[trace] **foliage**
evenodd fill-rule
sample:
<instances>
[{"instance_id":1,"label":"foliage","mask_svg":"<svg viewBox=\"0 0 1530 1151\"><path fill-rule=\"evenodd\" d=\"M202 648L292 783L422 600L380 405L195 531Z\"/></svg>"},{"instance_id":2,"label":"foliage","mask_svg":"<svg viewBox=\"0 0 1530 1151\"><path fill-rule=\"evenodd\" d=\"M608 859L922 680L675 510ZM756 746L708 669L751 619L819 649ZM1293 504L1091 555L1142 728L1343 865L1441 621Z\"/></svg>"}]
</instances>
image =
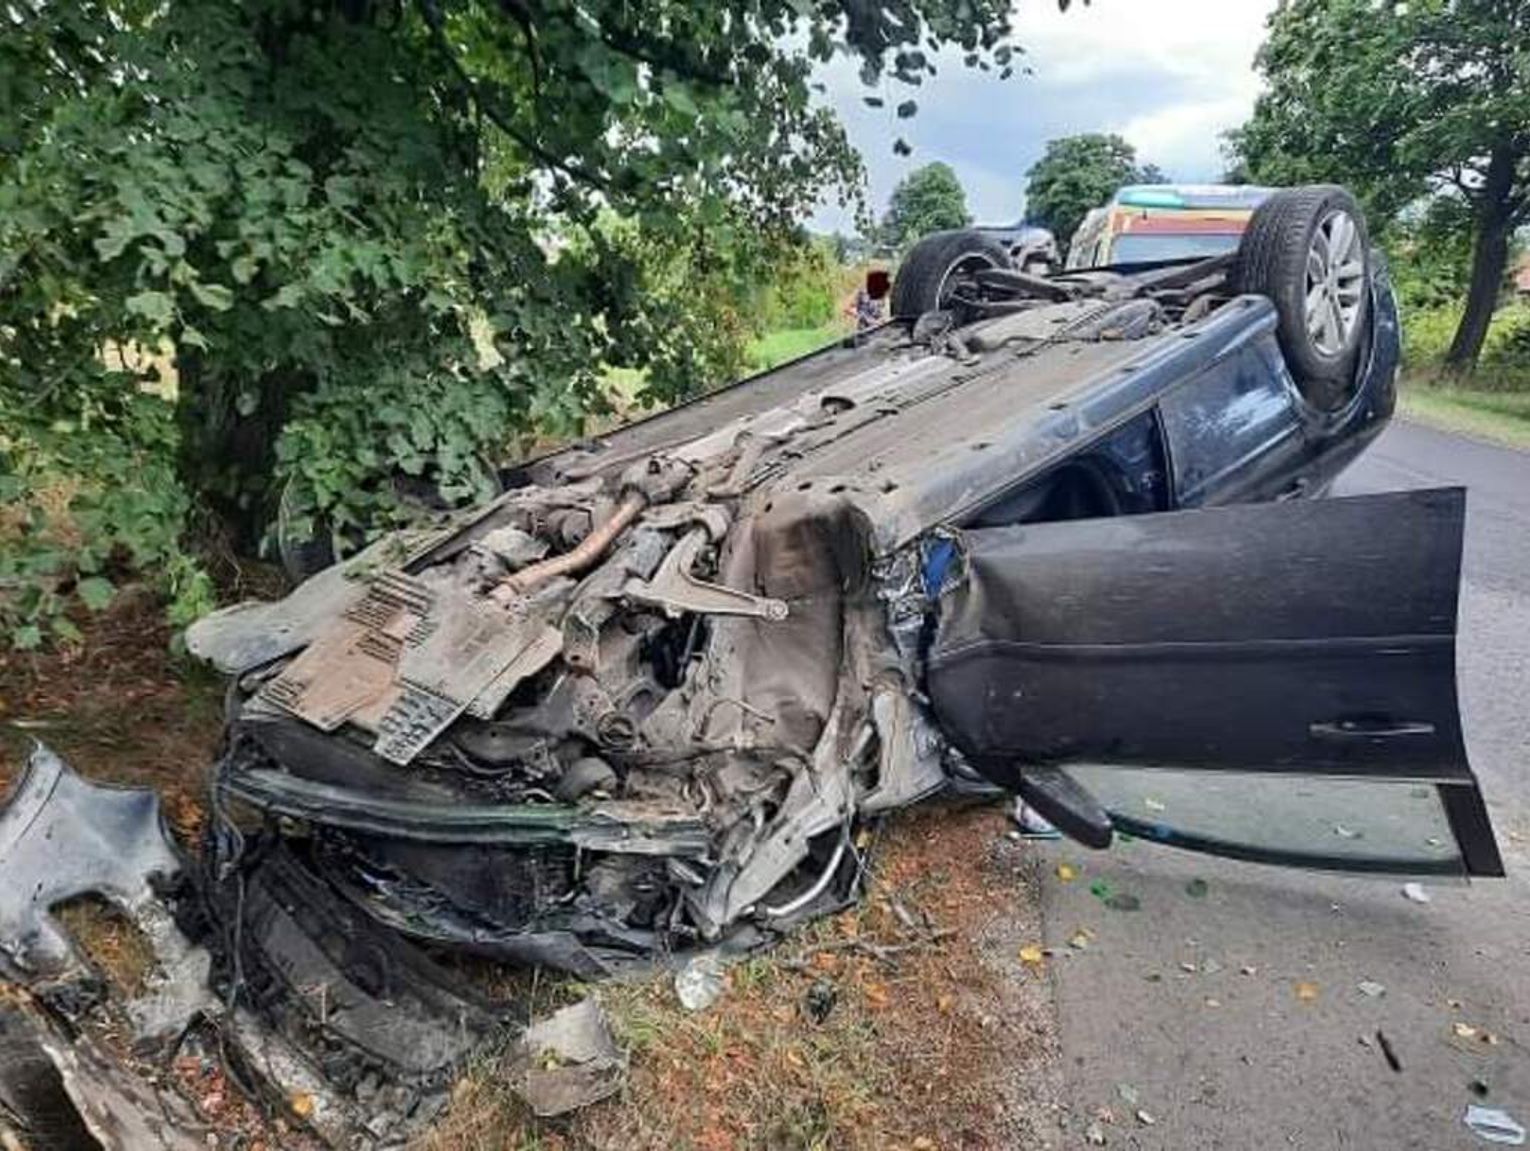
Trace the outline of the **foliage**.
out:
<instances>
[{"instance_id":1,"label":"foliage","mask_svg":"<svg viewBox=\"0 0 1530 1151\"><path fill-rule=\"evenodd\" d=\"M964 227L972 222L967 210L965 193L954 171L944 162L934 162L915 169L902 179L892 192L888 209L878 228L878 238L882 245L901 252L920 238L933 232Z\"/></svg>"},{"instance_id":2,"label":"foliage","mask_svg":"<svg viewBox=\"0 0 1530 1151\"><path fill-rule=\"evenodd\" d=\"M1405 212L1384 229L1379 237L1388 254L1393 283L1400 303L1410 316L1416 311L1446 308L1457 310L1469 279L1471 254L1469 209L1459 197L1440 196L1426 203L1422 211Z\"/></svg>"},{"instance_id":3,"label":"foliage","mask_svg":"<svg viewBox=\"0 0 1530 1151\"><path fill-rule=\"evenodd\" d=\"M748 344L745 355L748 368L754 372L763 372L806 355L841 339L847 333L846 325L837 318L812 327L782 328L768 331Z\"/></svg>"},{"instance_id":4,"label":"foliage","mask_svg":"<svg viewBox=\"0 0 1530 1151\"><path fill-rule=\"evenodd\" d=\"M1119 135L1090 133L1048 140L1043 156L1027 172L1026 204L1028 221L1050 229L1064 250L1088 211L1107 202L1121 186L1133 183L1165 183L1168 177L1153 163L1138 167L1135 148Z\"/></svg>"},{"instance_id":5,"label":"foliage","mask_svg":"<svg viewBox=\"0 0 1530 1151\"><path fill-rule=\"evenodd\" d=\"M772 278L765 284L758 313L758 327L762 330L817 328L829 322L837 315L841 265L835 254L836 248L831 238L819 237L807 241L788 258L774 268Z\"/></svg>"},{"instance_id":6,"label":"foliage","mask_svg":"<svg viewBox=\"0 0 1530 1151\"><path fill-rule=\"evenodd\" d=\"M837 121L812 99L811 70L840 52L860 60L864 80L916 84L934 72L933 51L958 43L981 65L1010 56L1008 5L1000 0L917 0L894 6L759 0L746 10L665 0L537 0L496 6L477 0L80 0L17 0L0 43L0 374L6 493L35 513L61 477L72 494L52 518L6 535L4 611L30 629L80 593L107 544L169 586L191 569L182 534L193 513L211 512L236 547L255 545L286 487L294 520L348 533L375 529L397 513L396 477L422 476L449 498L483 487L486 465L525 434L570 432L605 405L601 374L610 366L642 367L650 400L669 400L728 378L749 332L735 285L758 283L800 241L792 222L824 196L856 196L862 170ZM144 504L97 540L90 516L135 487ZM112 351L165 348L170 364ZM58 553L52 542L70 534L89 543Z\"/></svg>"},{"instance_id":7,"label":"foliage","mask_svg":"<svg viewBox=\"0 0 1530 1151\"><path fill-rule=\"evenodd\" d=\"M1475 363L1499 295L1511 234L1530 217L1530 58L1523 50L1530 37L1530 5L1520 0L1415 0L1407 4L1378 5L1370 0L1286 0L1273 15L1257 63L1267 83L1250 122L1234 135L1234 147L1258 181L1275 183L1340 182L1354 187L1380 223L1425 197L1447 196L1465 208L1455 214L1455 236L1472 247L1468 302L1447 357L1458 368Z\"/></svg>"}]
</instances>

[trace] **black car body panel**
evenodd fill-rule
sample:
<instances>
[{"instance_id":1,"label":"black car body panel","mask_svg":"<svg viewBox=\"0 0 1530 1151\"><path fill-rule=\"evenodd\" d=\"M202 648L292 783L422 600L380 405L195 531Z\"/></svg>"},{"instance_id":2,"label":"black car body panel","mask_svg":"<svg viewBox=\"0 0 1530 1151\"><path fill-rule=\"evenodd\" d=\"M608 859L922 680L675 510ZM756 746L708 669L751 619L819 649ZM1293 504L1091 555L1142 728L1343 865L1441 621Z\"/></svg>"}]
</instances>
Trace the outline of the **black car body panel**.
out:
<instances>
[{"instance_id":1,"label":"black car body panel","mask_svg":"<svg viewBox=\"0 0 1530 1151\"><path fill-rule=\"evenodd\" d=\"M928 660L927 683L942 729L986 775L1016 790L1030 765L1092 763L1415 781L1461 792L1463 802L1481 808L1460 730L1455 689L1456 604L1465 498L1460 488L982 530L961 536L966 576L941 604L939 629ZM1467 869L1476 874L1503 874L1490 836L1462 852Z\"/></svg>"}]
</instances>

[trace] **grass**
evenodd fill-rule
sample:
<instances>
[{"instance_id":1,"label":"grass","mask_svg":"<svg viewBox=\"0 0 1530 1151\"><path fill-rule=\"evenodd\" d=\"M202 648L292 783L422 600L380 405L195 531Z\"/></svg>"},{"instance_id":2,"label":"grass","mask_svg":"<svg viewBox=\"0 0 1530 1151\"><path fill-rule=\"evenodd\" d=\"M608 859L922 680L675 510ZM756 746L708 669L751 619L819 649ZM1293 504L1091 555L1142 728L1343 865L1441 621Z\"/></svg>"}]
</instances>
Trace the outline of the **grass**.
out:
<instances>
[{"instance_id":1,"label":"grass","mask_svg":"<svg viewBox=\"0 0 1530 1151\"><path fill-rule=\"evenodd\" d=\"M1402 387L1399 408L1401 415L1418 422L1523 450L1530 450L1530 391L1497 391L1448 384L1415 382Z\"/></svg>"},{"instance_id":2,"label":"grass","mask_svg":"<svg viewBox=\"0 0 1530 1151\"><path fill-rule=\"evenodd\" d=\"M846 334L848 329L845 323L837 318L817 327L784 329L767 332L751 342L746 350L746 361L752 371L765 371L831 344Z\"/></svg>"},{"instance_id":3,"label":"grass","mask_svg":"<svg viewBox=\"0 0 1530 1151\"><path fill-rule=\"evenodd\" d=\"M1518 300L1501 307L1494 316L1476 369L1462 378L1448 373L1440 366L1460 318L1460 307L1421 309L1405 315L1404 336L1406 369L1398 403L1402 416L1446 430L1522 449L1530 449L1530 304Z\"/></svg>"},{"instance_id":4,"label":"grass","mask_svg":"<svg viewBox=\"0 0 1530 1151\"><path fill-rule=\"evenodd\" d=\"M507 1091L503 1070L492 1056L470 1069L455 1088L448 1112L415 1151L734 1151L873 1151L941 1151L965 1147L1037 1146L1056 1120L1043 1104L1056 1044L1048 978L1017 961L1018 945L1039 938L1034 886L1040 881L1022 847L1005 840L1002 809L930 806L889 819L873 857L868 896L854 908L804 928L776 947L730 968L726 993L712 1008L691 1014L677 1004L670 977L595 987L631 1062L624 1092L563 1121L538 1121ZM816 1017L808 1008L814 996L828 1011Z\"/></svg>"}]
</instances>

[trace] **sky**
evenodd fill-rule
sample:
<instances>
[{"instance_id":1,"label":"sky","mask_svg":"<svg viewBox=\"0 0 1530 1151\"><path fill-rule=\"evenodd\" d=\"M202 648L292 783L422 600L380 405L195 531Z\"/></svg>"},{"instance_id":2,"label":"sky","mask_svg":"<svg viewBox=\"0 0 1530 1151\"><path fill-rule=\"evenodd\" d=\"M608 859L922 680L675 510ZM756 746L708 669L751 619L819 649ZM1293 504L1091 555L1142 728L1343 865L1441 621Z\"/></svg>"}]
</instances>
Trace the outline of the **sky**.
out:
<instances>
[{"instance_id":1,"label":"sky","mask_svg":"<svg viewBox=\"0 0 1530 1151\"><path fill-rule=\"evenodd\" d=\"M952 167L966 190L969 210L978 223L1011 223L1023 215L1025 171L1039 158L1048 139L1091 131L1118 132L1137 148L1139 162L1154 162L1177 181L1213 182L1224 169L1219 135L1247 119L1260 84L1251 64L1275 0L1096 0L1060 13L1054 0L1016 0L1014 26L1030 75L1018 71L1007 81L962 66L959 51L940 56L937 74L915 89L887 80L874 92L861 85L854 62L839 58L819 74L868 170L870 203L880 216L897 181L920 165L941 159ZM856 231L852 211L824 204L810 222L816 231ZM899 121L893 106L910 96L920 103L916 117ZM895 157L891 145L901 135L914 149L909 157ZM882 94L886 107L870 109L862 97Z\"/></svg>"}]
</instances>

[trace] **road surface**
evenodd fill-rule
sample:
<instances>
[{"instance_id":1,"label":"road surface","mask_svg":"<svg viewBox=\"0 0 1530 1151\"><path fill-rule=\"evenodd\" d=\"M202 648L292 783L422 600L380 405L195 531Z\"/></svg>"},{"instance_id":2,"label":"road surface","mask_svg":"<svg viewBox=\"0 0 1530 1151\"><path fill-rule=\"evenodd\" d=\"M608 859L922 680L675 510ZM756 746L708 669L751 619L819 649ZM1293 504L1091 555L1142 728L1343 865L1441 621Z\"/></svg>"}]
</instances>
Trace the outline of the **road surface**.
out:
<instances>
[{"instance_id":1,"label":"road surface","mask_svg":"<svg viewBox=\"0 0 1530 1151\"><path fill-rule=\"evenodd\" d=\"M1426 905L1405 898L1400 881L1299 873L1190 855L1134 841L1099 856L1067 843L1048 846L1043 911L1061 1025L1063 1114L1054 1147L1088 1146L1101 1135L1109 1147L1250 1151L1287 1147L1433 1151L1492 1147L1468 1131L1461 1121L1468 1103L1502 1108L1530 1126L1530 455L1398 422L1343 476L1336 494L1461 484L1468 488L1468 518L1458 666L1469 753L1484 788L1510 878L1428 888ZM1111 911L1089 889L1097 879L1139 897L1140 911ZM1402 1069L1392 1070L1376 1036L1383 1032ZM1070 883L1056 876L1060 861L1082 868ZM1082 928L1092 933L1083 950L1068 946Z\"/></svg>"}]
</instances>

